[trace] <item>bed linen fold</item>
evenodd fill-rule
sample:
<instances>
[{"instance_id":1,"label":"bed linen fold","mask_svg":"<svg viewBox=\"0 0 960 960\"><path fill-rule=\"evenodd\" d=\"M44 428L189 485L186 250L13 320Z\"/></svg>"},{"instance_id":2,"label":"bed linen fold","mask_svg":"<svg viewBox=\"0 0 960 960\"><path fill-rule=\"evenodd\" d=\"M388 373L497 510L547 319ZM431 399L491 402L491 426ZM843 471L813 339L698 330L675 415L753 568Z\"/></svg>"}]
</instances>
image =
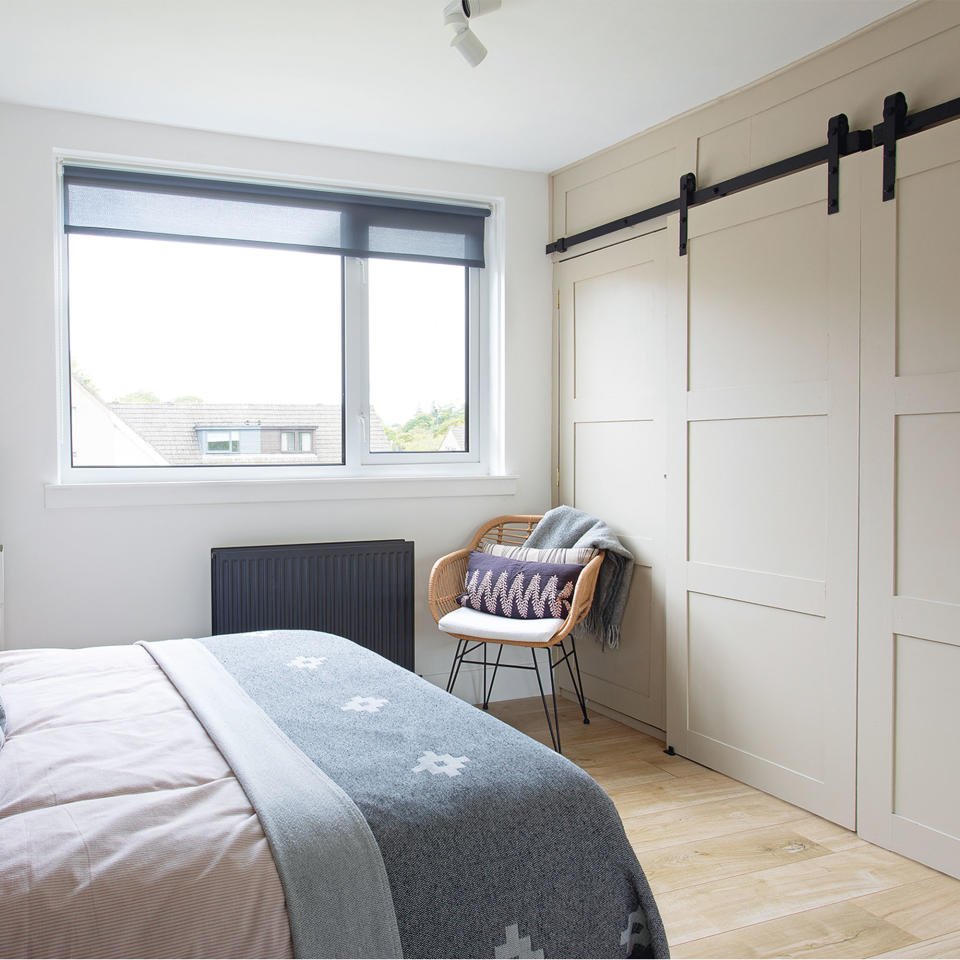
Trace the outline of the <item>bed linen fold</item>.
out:
<instances>
[{"instance_id":1,"label":"bed linen fold","mask_svg":"<svg viewBox=\"0 0 960 960\"><path fill-rule=\"evenodd\" d=\"M334 958L356 957L391 958L403 956L390 889L380 850L363 816L351 799L272 722L213 655L196 639L142 643L188 704L231 767L257 813L269 844L284 890L295 956Z\"/></svg>"}]
</instances>

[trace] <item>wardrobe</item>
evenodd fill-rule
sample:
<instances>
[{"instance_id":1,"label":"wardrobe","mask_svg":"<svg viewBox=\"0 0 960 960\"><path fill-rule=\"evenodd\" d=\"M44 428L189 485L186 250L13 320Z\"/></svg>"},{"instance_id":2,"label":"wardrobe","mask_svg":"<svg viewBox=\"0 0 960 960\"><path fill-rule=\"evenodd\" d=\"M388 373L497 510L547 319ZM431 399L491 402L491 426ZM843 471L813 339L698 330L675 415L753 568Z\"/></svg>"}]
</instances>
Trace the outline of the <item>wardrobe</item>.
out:
<instances>
[{"instance_id":1,"label":"wardrobe","mask_svg":"<svg viewBox=\"0 0 960 960\"><path fill-rule=\"evenodd\" d=\"M960 118L896 140L893 161L877 146L772 179L688 209L685 225L674 211L555 250L555 498L603 516L614 525L638 561L620 649L580 653L590 701L642 728L663 730L668 748L852 829L865 838L960 877L960 465ZM716 183L823 144L830 119L843 110L852 130L870 130L882 121L885 97L902 90L910 115L960 96L960 4L920 3L781 72L554 174L552 237L564 238L677 197L681 174L694 172L700 186Z\"/></svg>"}]
</instances>

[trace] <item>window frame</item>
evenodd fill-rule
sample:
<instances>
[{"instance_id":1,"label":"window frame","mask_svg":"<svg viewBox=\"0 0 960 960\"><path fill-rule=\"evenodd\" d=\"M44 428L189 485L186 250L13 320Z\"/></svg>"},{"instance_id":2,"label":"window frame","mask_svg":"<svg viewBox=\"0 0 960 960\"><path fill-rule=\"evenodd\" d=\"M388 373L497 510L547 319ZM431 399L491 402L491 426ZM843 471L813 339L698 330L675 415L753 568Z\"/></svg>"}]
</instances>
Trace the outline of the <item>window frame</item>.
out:
<instances>
[{"instance_id":1,"label":"window frame","mask_svg":"<svg viewBox=\"0 0 960 960\"><path fill-rule=\"evenodd\" d=\"M342 255L341 315L343 462L339 464L214 464L151 466L75 466L72 462L72 419L68 263L68 236L64 228L63 167L78 164L112 170L207 178L216 181L344 191L344 185L277 175L239 175L233 170L200 169L78 154L55 154L55 179L57 222L57 301L58 483L64 485L181 483L199 481L344 480L352 478L475 477L492 476L494 464L502 464L502 406L495 398L502 381L502 322L498 298L489 294L501 284L499 259L501 204L496 198L399 192L387 189L347 187L353 193L443 202L478 203L490 208L484 240L485 267L463 267L467 274L467 409L466 452L369 452L366 436L370 413L369 391L368 314L366 296L366 259ZM238 453L201 451L203 457L235 458ZM496 304L497 316L490 314Z\"/></svg>"}]
</instances>

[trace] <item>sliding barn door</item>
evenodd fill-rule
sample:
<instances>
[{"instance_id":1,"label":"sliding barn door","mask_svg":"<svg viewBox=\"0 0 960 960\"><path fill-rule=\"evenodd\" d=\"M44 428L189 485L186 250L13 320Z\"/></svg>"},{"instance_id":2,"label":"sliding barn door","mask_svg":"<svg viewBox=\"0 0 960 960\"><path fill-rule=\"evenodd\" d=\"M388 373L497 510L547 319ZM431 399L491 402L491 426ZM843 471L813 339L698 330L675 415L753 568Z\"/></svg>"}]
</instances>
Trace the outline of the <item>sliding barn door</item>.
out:
<instances>
[{"instance_id":1,"label":"sliding barn door","mask_svg":"<svg viewBox=\"0 0 960 960\"><path fill-rule=\"evenodd\" d=\"M603 651L591 641L577 645L585 692L588 699L660 729L664 729L664 584L663 543L665 451L664 424L667 231L660 231L558 264L559 312L559 499L606 520L637 559L619 648Z\"/></svg>"},{"instance_id":2,"label":"sliding barn door","mask_svg":"<svg viewBox=\"0 0 960 960\"><path fill-rule=\"evenodd\" d=\"M896 200L881 202L881 150L871 152L863 183L863 292L862 395L859 824L861 836L960 877L960 512L960 125L953 123L898 142Z\"/></svg>"},{"instance_id":3,"label":"sliding barn door","mask_svg":"<svg viewBox=\"0 0 960 960\"><path fill-rule=\"evenodd\" d=\"M840 213L827 216L825 167L802 172L691 210L685 300L671 320L670 472L672 557L668 601L668 743L683 755L852 828L854 823L856 716L859 213L856 158L843 161Z\"/></svg>"}]
</instances>

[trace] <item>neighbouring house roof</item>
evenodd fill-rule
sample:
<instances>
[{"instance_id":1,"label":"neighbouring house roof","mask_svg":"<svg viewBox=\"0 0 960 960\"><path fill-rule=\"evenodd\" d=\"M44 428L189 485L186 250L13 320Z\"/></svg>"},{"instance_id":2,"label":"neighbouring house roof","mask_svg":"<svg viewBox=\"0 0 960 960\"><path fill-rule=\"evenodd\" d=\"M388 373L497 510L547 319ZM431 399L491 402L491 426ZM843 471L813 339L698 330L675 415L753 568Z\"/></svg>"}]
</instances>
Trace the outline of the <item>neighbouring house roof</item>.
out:
<instances>
[{"instance_id":1,"label":"neighbouring house roof","mask_svg":"<svg viewBox=\"0 0 960 960\"><path fill-rule=\"evenodd\" d=\"M113 402L105 405L147 442L171 465L223 465L230 462L231 456L201 452L196 429L255 428L275 430L292 429L311 429L315 432L311 453L243 454L242 463L249 464L339 463L341 459L341 408L337 405L176 403L172 402ZM391 447L379 418L373 415L371 425L371 446L374 451L389 451Z\"/></svg>"},{"instance_id":2,"label":"neighbouring house roof","mask_svg":"<svg viewBox=\"0 0 960 960\"><path fill-rule=\"evenodd\" d=\"M440 451L463 451L465 448L465 429L463 424L457 424L449 428L442 441L438 449Z\"/></svg>"},{"instance_id":3,"label":"neighbouring house roof","mask_svg":"<svg viewBox=\"0 0 960 960\"><path fill-rule=\"evenodd\" d=\"M112 465L122 463L134 466L167 465L166 461L146 440L106 406L95 392L73 376L71 386L71 462L76 466Z\"/></svg>"}]
</instances>

